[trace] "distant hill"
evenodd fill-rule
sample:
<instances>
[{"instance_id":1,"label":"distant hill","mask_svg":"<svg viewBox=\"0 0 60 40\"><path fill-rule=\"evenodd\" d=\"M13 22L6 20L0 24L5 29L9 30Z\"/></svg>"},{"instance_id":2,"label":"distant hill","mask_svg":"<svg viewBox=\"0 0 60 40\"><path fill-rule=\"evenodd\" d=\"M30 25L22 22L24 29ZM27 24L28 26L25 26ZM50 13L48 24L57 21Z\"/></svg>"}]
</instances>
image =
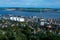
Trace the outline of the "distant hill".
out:
<instances>
[{"instance_id":1,"label":"distant hill","mask_svg":"<svg viewBox=\"0 0 60 40\"><path fill-rule=\"evenodd\" d=\"M60 9L50 8L20 8L16 7L18 8L13 7L9 8L7 7L5 8L0 8L0 10L5 10L14 11L19 10L17 11L22 11L33 12L60 12Z\"/></svg>"}]
</instances>

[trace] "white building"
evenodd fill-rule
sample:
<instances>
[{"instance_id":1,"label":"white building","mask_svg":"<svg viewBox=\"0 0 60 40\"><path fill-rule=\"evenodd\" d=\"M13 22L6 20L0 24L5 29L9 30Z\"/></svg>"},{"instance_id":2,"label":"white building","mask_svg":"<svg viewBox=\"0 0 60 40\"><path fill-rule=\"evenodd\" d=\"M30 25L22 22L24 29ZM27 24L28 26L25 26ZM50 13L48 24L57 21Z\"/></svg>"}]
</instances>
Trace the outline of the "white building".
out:
<instances>
[{"instance_id":1,"label":"white building","mask_svg":"<svg viewBox=\"0 0 60 40\"><path fill-rule=\"evenodd\" d=\"M13 20L16 21L17 21L17 17L13 17Z\"/></svg>"},{"instance_id":2,"label":"white building","mask_svg":"<svg viewBox=\"0 0 60 40\"><path fill-rule=\"evenodd\" d=\"M40 25L43 26L44 26L45 22L46 21L42 18L41 20L40 18Z\"/></svg>"},{"instance_id":3,"label":"white building","mask_svg":"<svg viewBox=\"0 0 60 40\"><path fill-rule=\"evenodd\" d=\"M18 16L16 21L20 21L20 16L19 18Z\"/></svg>"},{"instance_id":4,"label":"white building","mask_svg":"<svg viewBox=\"0 0 60 40\"><path fill-rule=\"evenodd\" d=\"M44 22L41 22L40 25L43 26L44 26Z\"/></svg>"},{"instance_id":5,"label":"white building","mask_svg":"<svg viewBox=\"0 0 60 40\"><path fill-rule=\"evenodd\" d=\"M24 22L26 20L24 18L20 18L20 22Z\"/></svg>"},{"instance_id":6,"label":"white building","mask_svg":"<svg viewBox=\"0 0 60 40\"><path fill-rule=\"evenodd\" d=\"M10 17L10 20L14 20L14 18L12 17Z\"/></svg>"},{"instance_id":7,"label":"white building","mask_svg":"<svg viewBox=\"0 0 60 40\"><path fill-rule=\"evenodd\" d=\"M26 21L25 20L25 19L21 17L10 17L10 20L22 22Z\"/></svg>"}]
</instances>

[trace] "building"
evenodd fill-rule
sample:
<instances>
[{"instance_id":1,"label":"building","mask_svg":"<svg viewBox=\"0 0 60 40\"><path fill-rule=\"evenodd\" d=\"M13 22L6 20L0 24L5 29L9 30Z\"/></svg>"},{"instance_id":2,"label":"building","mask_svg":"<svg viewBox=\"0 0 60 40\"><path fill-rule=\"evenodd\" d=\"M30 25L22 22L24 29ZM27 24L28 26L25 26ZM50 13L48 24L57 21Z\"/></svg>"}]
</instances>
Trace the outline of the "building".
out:
<instances>
[{"instance_id":1,"label":"building","mask_svg":"<svg viewBox=\"0 0 60 40\"><path fill-rule=\"evenodd\" d=\"M45 20L46 19L42 18L40 20L40 25L43 26L44 26L45 22Z\"/></svg>"},{"instance_id":2,"label":"building","mask_svg":"<svg viewBox=\"0 0 60 40\"><path fill-rule=\"evenodd\" d=\"M19 17L10 17L10 20L21 22L24 22L25 20L25 18Z\"/></svg>"},{"instance_id":3,"label":"building","mask_svg":"<svg viewBox=\"0 0 60 40\"><path fill-rule=\"evenodd\" d=\"M19 18L18 16L17 21L22 22L26 21L25 20L24 18L20 17Z\"/></svg>"}]
</instances>

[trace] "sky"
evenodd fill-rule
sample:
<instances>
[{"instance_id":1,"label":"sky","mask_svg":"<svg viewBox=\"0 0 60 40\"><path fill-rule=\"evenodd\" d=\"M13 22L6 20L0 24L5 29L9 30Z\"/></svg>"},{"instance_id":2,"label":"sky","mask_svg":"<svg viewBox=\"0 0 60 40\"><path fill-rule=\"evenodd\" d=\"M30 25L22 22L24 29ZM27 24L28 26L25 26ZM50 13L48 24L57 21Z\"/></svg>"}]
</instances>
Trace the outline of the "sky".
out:
<instances>
[{"instance_id":1,"label":"sky","mask_svg":"<svg viewBox=\"0 0 60 40\"><path fill-rule=\"evenodd\" d=\"M30 7L43 8L60 8L60 0L0 0L0 7Z\"/></svg>"}]
</instances>

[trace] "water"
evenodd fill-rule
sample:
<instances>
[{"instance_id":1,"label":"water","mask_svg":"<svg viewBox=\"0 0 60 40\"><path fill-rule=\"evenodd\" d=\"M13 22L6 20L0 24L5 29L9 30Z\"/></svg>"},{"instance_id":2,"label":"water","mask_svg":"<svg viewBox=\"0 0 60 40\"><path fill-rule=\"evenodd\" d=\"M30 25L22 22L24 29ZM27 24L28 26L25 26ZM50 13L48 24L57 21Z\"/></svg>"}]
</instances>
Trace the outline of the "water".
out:
<instances>
[{"instance_id":1,"label":"water","mask_svg":"<svg viewBox=\"0 0 60 40\"><path fill-rule=\"evenodd\" d=\"M42 12L44 13L38 12L31 12L19 11L12 11L0 10L0 14L10 14L20 16L26 16L24 17L33 16L41 17L48 18L60 18L60 13L52 13L48 12L50 13Z\"/></svg>"}]
</instances>

